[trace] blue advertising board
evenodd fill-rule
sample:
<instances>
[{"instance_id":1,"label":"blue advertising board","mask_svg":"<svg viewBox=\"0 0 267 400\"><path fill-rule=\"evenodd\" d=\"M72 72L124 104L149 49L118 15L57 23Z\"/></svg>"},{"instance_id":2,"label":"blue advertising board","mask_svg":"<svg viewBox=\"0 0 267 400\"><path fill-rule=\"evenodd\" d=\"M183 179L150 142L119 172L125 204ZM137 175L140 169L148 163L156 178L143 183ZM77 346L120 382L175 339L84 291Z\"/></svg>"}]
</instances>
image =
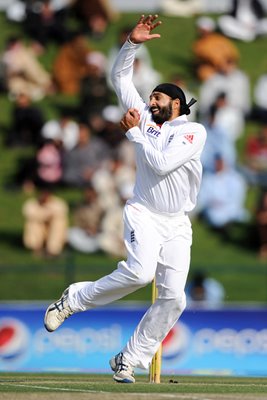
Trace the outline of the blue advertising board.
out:
<instances>
[{"instance_id":1,"label":"blue advertising board","mask_svg":"<svg viewBox=\"0 0 267 400\"><path fill-rule=\"evenodd\" d=\"M46 305L28 304L0 304L0 371L26 371L47 372L56 371L79 372L98 372L103 373L110 372L108 360L122 349L146 310L146 306L142 305L133 306L116 304L111 307L107 307L76 314L69 319L56 331L52 333L47 332L43 326L43 321ZM215 310L199 308L186 310L179 321L173 328L163 343L162 374L170 374L267 376L267 308L223 308Z\"/></svg>"}]
</instances>

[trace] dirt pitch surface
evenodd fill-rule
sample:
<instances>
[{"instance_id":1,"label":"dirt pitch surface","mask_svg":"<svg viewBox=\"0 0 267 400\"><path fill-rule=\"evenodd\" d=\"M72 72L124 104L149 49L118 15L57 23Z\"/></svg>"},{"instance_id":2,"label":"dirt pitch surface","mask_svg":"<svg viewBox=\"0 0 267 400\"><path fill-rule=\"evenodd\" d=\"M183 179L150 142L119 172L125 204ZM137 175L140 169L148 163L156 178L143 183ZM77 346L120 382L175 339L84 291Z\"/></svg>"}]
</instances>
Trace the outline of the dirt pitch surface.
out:
<instances>
[{"instance_id":1,"label":"dirt pitch surface","mask_svg":"<svg viewBox=\"0 0 267 400\"><path fill-rule=\"evenodd\" d=\"M158 385L148 383L147 377L138 375L136 384L118 384L112 381L111 377L106 375L31 374L16 374L0 373L0 400L113 400L118 397L121 400L224 400L267 400L267 378L194 377L162 377L162 383Z\"/></svg>"}]
</instances>

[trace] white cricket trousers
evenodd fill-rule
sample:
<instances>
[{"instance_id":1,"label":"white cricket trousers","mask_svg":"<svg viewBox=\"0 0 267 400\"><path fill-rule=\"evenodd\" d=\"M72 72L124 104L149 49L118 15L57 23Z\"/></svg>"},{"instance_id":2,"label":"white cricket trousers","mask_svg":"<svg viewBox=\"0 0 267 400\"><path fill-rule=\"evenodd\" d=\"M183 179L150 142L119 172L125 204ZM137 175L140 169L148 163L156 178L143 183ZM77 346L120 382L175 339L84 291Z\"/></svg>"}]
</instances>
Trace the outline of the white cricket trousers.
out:
<instances>
[{"instance_id":1,"label":"white cricket trousers","mask_svg":"<svg viewBox=\"0 0 267 400\"><path fill-rule=\"evenodd\" d=\"M184 290L189 269L192 238L191 222L187 216L183 214L175 216L170 216L155 214L142 205L133 201L128 201L124 210L124 238L127 251L127 261L120 261L116 270L94 282L81 282L70 285L69 290L69 301L71 309L75 312L83 311L107 304L119 299L150 283L155 275L158 292L158 299L149 308L141 320L132 336L122 351L125 357L133 367L148 368L151 361L160 344L177 321L186 306L185 294Z\"/></svg>"}]
</instances>

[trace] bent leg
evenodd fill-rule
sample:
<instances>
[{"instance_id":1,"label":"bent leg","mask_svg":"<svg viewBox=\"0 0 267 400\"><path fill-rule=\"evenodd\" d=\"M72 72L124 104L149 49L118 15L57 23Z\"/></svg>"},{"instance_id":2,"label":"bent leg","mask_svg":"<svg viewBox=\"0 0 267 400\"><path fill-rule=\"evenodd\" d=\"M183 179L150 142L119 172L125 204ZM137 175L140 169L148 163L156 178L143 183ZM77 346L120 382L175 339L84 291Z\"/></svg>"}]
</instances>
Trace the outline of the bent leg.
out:
<instances>
[{"instance_id":1,"label":"bent leg","mask_svg":"<svg viewBox=\"0 0 267 400\"><path fill-rule=\"evenodd\" d=\"M160 246L160 237L156 226L151 219L150 213L130 205L126 205L124 215L124 231L125 243L128 257L126 262L124 261L119 262L116 270L94 282L81 282L73 284L69 288L69 301L71 309L75 312L84 311L99 306L111 303L129 294L146 285L153 280L156 270Z\"/></svg>"},{"instance_id":2,"label":"bent leg","mask_svg":"<svg viewBox=\"0 0 267 400\"><path fill-rule=\"evenodd\" d=\"M44 245L46 238L46 231L45 224L41 222L35 221L30 221L25 223L25 225L23 235L23 242L26 248L35 251L41 250L44 246Z\"/></svg>"}]
</instances>

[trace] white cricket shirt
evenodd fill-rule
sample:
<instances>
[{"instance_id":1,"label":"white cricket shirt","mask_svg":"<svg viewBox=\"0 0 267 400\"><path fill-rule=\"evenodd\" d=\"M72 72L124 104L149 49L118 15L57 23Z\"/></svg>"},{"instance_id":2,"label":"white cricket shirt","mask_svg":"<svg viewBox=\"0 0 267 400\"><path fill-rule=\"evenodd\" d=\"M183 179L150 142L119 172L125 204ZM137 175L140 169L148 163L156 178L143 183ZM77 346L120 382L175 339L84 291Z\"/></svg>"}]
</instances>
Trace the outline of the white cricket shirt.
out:
<instances>
[{"instance_id":1,"label":"white cricket shirt","mask_svg":"<svg viewBox=\"0 0 267 400\"><path fill-rule=\"evenodd\" d=\"M134 189L134 199L154 212L170 215L175 215L181 211L188 212L194 208L200 186L202 174L202 166L200 160L200 156L206 140L206 132L204 126L198 123L188 122L187 117L183 115L171 121L167 121L160 127L153 120L148 106L140 97L132 82L133 64L136 51L139 46L127 41L121 49L113 67L111 77L117 95L125 111L131 108L136 108L140 114L140 125L129 130L126 135L129 140L135 143L136 157L136 181Z\"/></svg>"}]
</instances>

